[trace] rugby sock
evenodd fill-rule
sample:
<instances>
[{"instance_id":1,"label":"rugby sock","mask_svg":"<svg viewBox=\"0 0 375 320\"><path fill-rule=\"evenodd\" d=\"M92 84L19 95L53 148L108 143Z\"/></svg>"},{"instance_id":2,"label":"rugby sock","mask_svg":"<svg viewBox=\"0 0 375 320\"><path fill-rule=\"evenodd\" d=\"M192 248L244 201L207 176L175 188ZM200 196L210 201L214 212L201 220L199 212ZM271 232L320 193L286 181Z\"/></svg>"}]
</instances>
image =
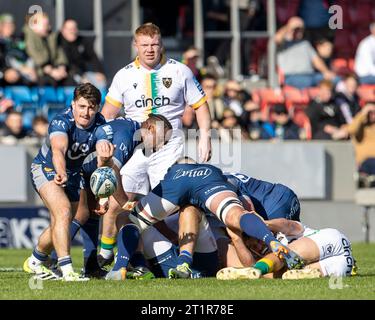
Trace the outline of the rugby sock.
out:
<instances>
[{"instance_id":1,"label":"rugby sock","mask_svg":"<svg viewBox=\"0 0 375 320\"><path fill-rule=\"evenodd\" d=\"M118 235L118 246L117 259L112 271L116 271L123 267L127 268L129 261L131 257L137 249L140 237L140 233L137 227L132 224L128 224L123 227L120 231Z\"/></svg>"},{"instance_id":2,"label":"rugby sock","mask_svg":"<svg viewBox=\"0 0 375 320\"><path fill-rule=\"evenodd\" d=\"M75 237L78 231L82 226L78 220L74 219L73 219L70 225L70 236L72 241ZM54 262L58 260L58 258L57 254L55 250L53 250L50 255L51 259Z\"/></svg>"},{"instance_id":3,"label":"rugby sock","mask_svg":"<svg viewBox=\"0 0 375 320\"><path fill-rule=\"evenodd\" d=\"M270 246L270 242L273 241L279 242L276 239L273 234L266 225L261 218L256 215L257 214L246 213L241 216L240 220L240 224L241 230L247 234L249 236L253 237L266 243L269 248Z\"/></svg>"},{"instance_id":4,"label":"rugby sock","mask_svg":"<svg viewBox=\"0 0 375 320\"><path fill-rule=\"evenodd\" d=\"M113 255L113 250L116 244L116 238L114 237L108 237L102 236L101 239L101 248L99 254L104 257L102 258L108 259L112 257Z\"/></svg>"},{"instance_id":5,"label":"rugby sock","mask_svg":"<svg viewBox=\"0 0 375 320\"><path fill-rule=\"evenodd\" d=\"M41 264L46 261L47 261L48 255L37 250L35 247L30 258L29 263L30 265L37 266Z\"/></svg>"},{"instance_id":6,"label":"rugby sock","mask_svg":"<svg viewBox=\"0 0 375 320\"><path fill-rule=\"evenodd\" d=\"M263 258L256 262L255 266L253 267L261 271L262 275L265 274L269 273L273 271L273 268L274 264L272 260L265 258Z\"/></svg>"},{"instance_id":7,"label":"rugby sock","mask_svg":"<svg viewBox=\"0 0 375 320\"><path fill-rule=\"evenodd\" d=\"M64 276L72 272L74 272L72 265L72 261L70 256L66 256L64 257L58 258L58 264L60 268L63 275Z\"/></svg>"},{"instance_id":8,"label":"rugby sock","mask_svg":"<svg viewBox=\"0 0 375 320\"><path fill-rule=\"evenodd\" d=\"M134 267L147 267L146 261L144 256L142 252L141 252L138 251L134 253L130 259L130 264Z\"/></svg>"},{"instance_id":9,"label":"rugby sock","mask_svg":"<svg viewBox=\"0 0 375 320\"><path fill-rule=\"evenodd\" d=\"M177 259L177 265L182 265L180 264L186 263L190 266L192 264L193 260L193 258L189 251L184 250L182 251L181 251Z\"/></svg>"},{"instance_id":10,"label":"rugby sock","mask_svg":"<svg viewBox=\"0 0 375 320\"><path fill-rule=\"evenodd\" d=\"M96 255L99 235L99 219L95 218L89 218L85 224L82 227L80 232L83 240L83 248L84 258L88 258L94 251L96 257Z\"/></svg>"}]
</instances>

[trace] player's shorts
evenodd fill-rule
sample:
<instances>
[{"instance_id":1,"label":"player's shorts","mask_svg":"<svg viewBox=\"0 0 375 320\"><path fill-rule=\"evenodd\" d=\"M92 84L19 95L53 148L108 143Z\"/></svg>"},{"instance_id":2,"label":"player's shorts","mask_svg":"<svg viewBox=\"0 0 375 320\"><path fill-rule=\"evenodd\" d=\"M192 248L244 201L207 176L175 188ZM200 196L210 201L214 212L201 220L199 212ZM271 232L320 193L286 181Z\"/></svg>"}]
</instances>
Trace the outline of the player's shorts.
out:
<instances>
[{"instance_id":1,"label":"player's shorts","mask_svg":"<svg viewBox=\"0 0 375 320\"><path fill-rule=\"evenodd\" d=\"M289 220L300 221L300 203L295 193L291 190L282 185L276 185L275 190L279 190L281 196L279 201L271 208L267 212L268 219L285 218Z\"/></svg>"},{"instance_id":2,"label":"player's shorts","mask_svg":"<svg viewBox=\"0 0 375 320\"><path fill-rule=\"evenodd\" d=\"M199 226L198 237L195 246L195 253L208 253L216 251L217 249L215 238L204 214L202 216ZM174 233L178 234L179 224L179 214L175 214L167 217L164 221L170 230L171 229Z\"/></svg>"},{"instance_id":3,"label":"player's shorts","mask_svg":"<svg viewBox=\"0 0 375 320\"><path fill-rule=\"evenodd\" d=\"M320 252L320 260L319 262L323 272L324 276L329 276L333 275L340 276L350 276L354 263L350 242L346 236L336 229L326 228L327 229L316 230L312 235L304 235L314 241L318 247Z\"/></svg>"},{"instance_id":4,"label":"player's shorts","mask_svg":"<svg viewBox=\"0 0 375 320\"><path fill-rule=\"evenodd\" d=\"M41 163L33 162L31 165L30 177L31 177L32 184L35 190L39 193L39 191L44 184L50 181L53 181L56 174L56 171L52 168L48 167ZM81 176L79 171L67 171L68 179L64 190L70 202L75 202L79 201L80 193Z\"/></svg>"},{"instance_id":5,"label":"player's shorts","mask_svg":"<svg viewBox=\"0 0 375 320\"><path fill-rule=\"evenodd\" d=\"M207 277L211 277L215 276L218 269L218 256L217 251L209 253L195 253L193 256L193 263L191 269L193 272L192 277L195 278ZM179 251L177 247L173 245L169 250L160 255L148 260L149 265L151 270L156 277L163 278L168 278L169 269L177 267L178 262L177 262Z\"/></svg>"},{"instance_id":6,"label":"player's shorts","mask_svg":"<svg viewBox=\"0 0 375 320\"><path fill-rule=\"evenodd\" d=\"M152 154L148 157L146 157L141 149L137 148L132 156L129 160L122 168L120 172L122 178L122 182L125 192L131 192L145 195L163 179L169 167L176 162L179 158L183 156L184 148L184 142L181 137L174 137L160 150Z\"/></svg>"}]
</instances>

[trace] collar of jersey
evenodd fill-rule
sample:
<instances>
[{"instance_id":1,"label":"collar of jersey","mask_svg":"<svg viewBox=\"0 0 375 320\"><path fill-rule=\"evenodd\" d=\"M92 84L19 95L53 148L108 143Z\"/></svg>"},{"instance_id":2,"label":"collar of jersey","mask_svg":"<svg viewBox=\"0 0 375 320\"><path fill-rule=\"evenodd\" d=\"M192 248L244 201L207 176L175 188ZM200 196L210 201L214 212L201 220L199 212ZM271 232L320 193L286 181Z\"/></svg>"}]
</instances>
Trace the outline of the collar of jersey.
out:
<instances>
[{"instance_id":1,"label":"collar of jersey","mask_svg":"<svg viewBox=\"0 0 375 320\"><path fill-rule=\"evenodd\" d=\"M151 70L159 69L162 66L166 63L167 59L164 53L163 55L162 53L160 63L157 65L152 69ZM138 69L142 67L142 66L139 60L139 56L137 56L134 61L135 66L138 68Z\"/></svg>"}]
</instances>

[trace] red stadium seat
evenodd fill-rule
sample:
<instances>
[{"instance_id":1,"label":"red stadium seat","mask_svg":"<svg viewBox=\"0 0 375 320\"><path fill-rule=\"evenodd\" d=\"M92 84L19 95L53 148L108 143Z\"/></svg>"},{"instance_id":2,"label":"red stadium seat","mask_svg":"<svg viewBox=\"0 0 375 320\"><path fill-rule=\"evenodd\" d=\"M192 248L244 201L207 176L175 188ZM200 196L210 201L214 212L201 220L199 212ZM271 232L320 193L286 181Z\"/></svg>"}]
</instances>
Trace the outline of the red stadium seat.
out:
<instances>
[{"instance_id":1,"label":"red stadium seat","mask_svg":"<svg viewBox=\"0 0 375 320\"><path fill-rule=\"evenodd\" d=\"M346 74L349 72L350 72L348 64L348 59L341 58L337 58L332 61L332 71L341 76Z\"/></svg>"},{"instance_id":2,"label":"red stadium seat","mask_svg":"<svg viewBox=\"0 0 375 320\"><path fill-rule=\"evenodd\" d=\"M366 102L371 101L375 101L375 85L360 85L358 89L358 94L360 98L360 103L362 107Z\"/></svg>"},{"instance_id":3,"label":"red stadium seat","mask_svg":"<svg viewBox=\"0 0 375 320\"><path fill-rule=\"evenodd\" d=\"M300 2L299 0L291 0L287 1L283 0L277 0L275 1L276 13L277 21L279 25L285 25L289 19L290 18L297 15Z\"/></svg>"},{"instance_id":4,"label":"red stadium seat","mask_svg":"<svg viewBox=\"0 0 375 320\"><path fill-rule=\"evenodd\" d=\"M339 58L350 58L354 56L355 48L352 44L352 36L348 35L348 31L346 30L337 30L335 34L334 45L335 56Z\"/></svg>"},{"instance_id":5,"label":"red stadium seat","mask_svg":"<svg viewBox=\"0 0 375 320\"><path fill-rule=\"evenodd\" d=\"M286 103L287 108L290 109L298 107L303 107L307 106L310 100L308 94L306 90L300 90L294 87L288 86L284 86L283 91L285 97Z\"/></svg>"},{"instance_id":6,"label":"red stadium seat","mask_svg":"<svg viewBox=\"0 0 375 320\"><path fill-rule=\"evenodd\" d=\"M354 27L368 27L369 25L372 21L372 10L374 6L374 3L369 1L365 1L361 0L363 1L351 1L349 6L348 7L348 13L350 18L351 26ZM344 19L344 25L345 23L345 17Z\"/></svg>"},{"instance_id":7,"label":"red stadium seat","mask_svg":"<svg viewBox=\"0 0 375 320\"><path fill-rule=\"evenodd\" d=\"M284 103L285 99L283 93L281 89L263 88L262 89L258 89L258 93L261 101L261 108L264 108L268 106L280 103Z\"/></svg>"},{"instance_id":8,"label":"red stadium seat","mask_svg":"<svg viewBox=\"0 0 375 320\"><path fill-rule=\"evenodd\" d=\"M305 137L306 140L311 140L312 136L312 133L310 121L303 109L297 109L294 111L293 120L299 127L304 129Z\"/></svg>"}]
</instances>

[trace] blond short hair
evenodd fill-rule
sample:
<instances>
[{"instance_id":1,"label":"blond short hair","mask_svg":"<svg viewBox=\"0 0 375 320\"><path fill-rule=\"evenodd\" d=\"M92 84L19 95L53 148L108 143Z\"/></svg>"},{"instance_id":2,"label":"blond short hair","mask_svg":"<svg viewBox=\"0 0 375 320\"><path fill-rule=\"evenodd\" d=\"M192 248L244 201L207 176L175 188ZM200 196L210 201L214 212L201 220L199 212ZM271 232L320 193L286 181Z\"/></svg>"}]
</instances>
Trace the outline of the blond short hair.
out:
<instances>
[{"instance_id":1,"label":"blond short hair","mask_svg":"<svg viewBox=\"0 0 375 320\"><path fill-rule=\"evenodd\" d=\"M152 23L146 23L144 24L143 24L136 29L134 35L135 37L141 35L145 35L151 37L151 38L155 36L156 35L161 36L160 28L156 25Z\"/></svg>"}]
</instances>

